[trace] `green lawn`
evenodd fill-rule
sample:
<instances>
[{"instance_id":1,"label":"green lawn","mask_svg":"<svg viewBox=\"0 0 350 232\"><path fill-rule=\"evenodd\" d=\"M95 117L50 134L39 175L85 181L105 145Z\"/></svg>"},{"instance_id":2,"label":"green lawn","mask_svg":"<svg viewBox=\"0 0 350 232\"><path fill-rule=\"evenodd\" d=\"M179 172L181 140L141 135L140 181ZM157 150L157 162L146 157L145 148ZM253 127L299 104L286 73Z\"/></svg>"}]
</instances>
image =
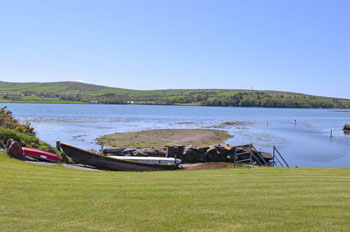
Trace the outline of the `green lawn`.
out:
<instances>
[{"instance_id":1,"label":"green lawn","mask_svg":"<svg viewBox=\"0 0 350 232\"><path fill-rule=\"evenodd\" d=\"M138 173L132 172L96 172L66 169L59 166L50 167L24 163L0 154L0 231L172 231L330 231L350 231L350 169L255 168L247 168L201 171L179 171Z\"/></svg>"}]
</instances>

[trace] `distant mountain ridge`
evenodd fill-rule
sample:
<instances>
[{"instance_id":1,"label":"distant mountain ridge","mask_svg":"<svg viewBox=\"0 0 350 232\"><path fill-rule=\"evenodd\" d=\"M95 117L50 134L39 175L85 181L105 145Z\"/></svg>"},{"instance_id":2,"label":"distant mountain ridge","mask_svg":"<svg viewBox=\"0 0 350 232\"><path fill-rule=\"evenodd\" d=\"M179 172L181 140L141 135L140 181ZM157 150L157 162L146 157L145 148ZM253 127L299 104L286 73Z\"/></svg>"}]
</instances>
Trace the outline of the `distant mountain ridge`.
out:
<instances>
[{"instance_id":1,"label":"distant mountain ridge","mask_svg":"<svg viewBox=\"0 0 350 232\"><path fill-rule=\"evenodd\" d=\"M222 89L175 89L153 90L137 90L118 88L98 85L72 81L60 82L29 82L25 83L7 82L0 81L0 102L30 102L53 103L94 103L117 104L150 104L173 105L195 105L218 106L242 106L265 107L321 108L350 108L350 99L323 97L290 92L263 90Z\"/></svg>"}]
</instances>

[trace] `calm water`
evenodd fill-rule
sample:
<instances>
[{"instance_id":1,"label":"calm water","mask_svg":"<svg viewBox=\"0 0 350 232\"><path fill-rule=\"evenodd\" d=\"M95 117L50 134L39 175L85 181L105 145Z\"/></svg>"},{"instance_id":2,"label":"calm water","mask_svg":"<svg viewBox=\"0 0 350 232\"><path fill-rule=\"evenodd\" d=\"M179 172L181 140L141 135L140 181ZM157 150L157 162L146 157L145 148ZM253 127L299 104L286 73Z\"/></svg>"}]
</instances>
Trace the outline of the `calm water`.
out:
<instances>
[{"instance_id":1,"label":"calm water","mask_svg":"<svg viewBox=\"0 0 350 232\"><path fill-rule=\"evenodd\" d=\"M52 145L58 140L88 149L92 148L97 149L98 145L94 144L96 138L105 134L120 132L127 132L151 129L186 128L214 128L226 121L238 121L245 122L244 125L222 127L235 137L225 142L232 144L240 144L253 143L256 147L271 153L273 144L279 149L291 166L310 167L350 167L350 135L345 135L341 129L345 124L350 123L350 112L339 112L333 109L290 109L211 107L183 106L149 106L127 105L74 105L64 104L60 105L52 104L6 104L16 118L23 122L28 121L35 127L38 137ZM333 138L330 138L330 130L333 130Z\"/></svg>"}]
</instances>

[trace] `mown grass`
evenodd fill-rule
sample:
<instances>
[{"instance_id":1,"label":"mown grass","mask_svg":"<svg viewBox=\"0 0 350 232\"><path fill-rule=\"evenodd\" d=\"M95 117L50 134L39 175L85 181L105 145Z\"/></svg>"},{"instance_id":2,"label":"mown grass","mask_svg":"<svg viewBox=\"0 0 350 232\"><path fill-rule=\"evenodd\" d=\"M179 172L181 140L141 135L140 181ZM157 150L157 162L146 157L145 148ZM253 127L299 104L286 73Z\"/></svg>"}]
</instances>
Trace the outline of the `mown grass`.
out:
<instances>
[{"instance_id":1,"label":"mown grass","mask_svg":"<svg viewBox=\"0 0 350 232\"><path fill-rule=\"evenodd\" d=\"M169 231L333 231L350 231L350 169L331 169L263 168L156 172L137 173L133 172L97 172L66 169L59 166L49 167L25 163L0 155L0 219L1 231Z\"/></svg>"}]
</instances>

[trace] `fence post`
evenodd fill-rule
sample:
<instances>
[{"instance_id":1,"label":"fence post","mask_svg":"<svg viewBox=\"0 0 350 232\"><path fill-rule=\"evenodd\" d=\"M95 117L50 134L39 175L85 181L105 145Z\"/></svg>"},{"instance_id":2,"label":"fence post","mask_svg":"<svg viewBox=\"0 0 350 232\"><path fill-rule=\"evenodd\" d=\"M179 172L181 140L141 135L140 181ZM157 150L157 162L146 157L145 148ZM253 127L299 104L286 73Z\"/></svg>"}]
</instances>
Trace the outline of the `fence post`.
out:
<instances>
[{"instance_id":1,"label":"fence post","mask_svg":"<svg viewBox=\"0 0 350 232\"><path fill-rule=\"evenodd\" d=\"M61 151L60 141L56 141L56 149L59 151Z\"/></svg>"},{"instance_id":2,"label":"fence post","mask_svg":"<svg viewBox=\"0 0 350 232\"><path fill-rule=\"evenodd\" d=\"M252 151L253 153L252 148L252 143L250 146L250 165L252 165Z\"/></svg>"},{"instance_id":3,"label":"fence post","mask_svg":"<svg viewBox=\"0 0 350 232\"><path fill-rule=\"evenodd\" d=\"M234 168L236 168L236 147L234 147L234 158L233 156L234 160Z\"/></svg>"},{"instance_id":4,"label":"fence post","mask_svg":"<svg viewBox=\"0 0 350 232\"><path fill-rule=\"evenodd\" d=\"M104 146L103 142L102 144L101 142L101 148L100 153L103 154Z\"/></svg>"}]
</instances>

